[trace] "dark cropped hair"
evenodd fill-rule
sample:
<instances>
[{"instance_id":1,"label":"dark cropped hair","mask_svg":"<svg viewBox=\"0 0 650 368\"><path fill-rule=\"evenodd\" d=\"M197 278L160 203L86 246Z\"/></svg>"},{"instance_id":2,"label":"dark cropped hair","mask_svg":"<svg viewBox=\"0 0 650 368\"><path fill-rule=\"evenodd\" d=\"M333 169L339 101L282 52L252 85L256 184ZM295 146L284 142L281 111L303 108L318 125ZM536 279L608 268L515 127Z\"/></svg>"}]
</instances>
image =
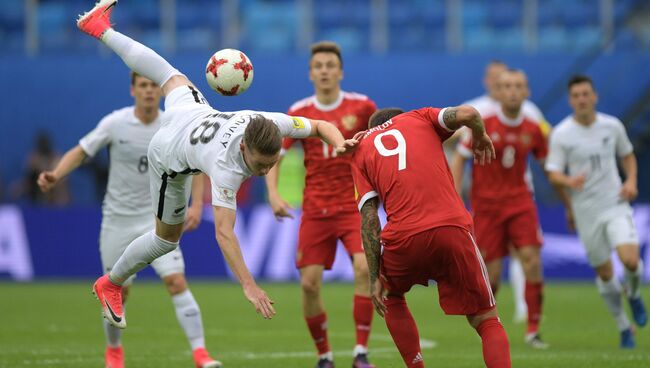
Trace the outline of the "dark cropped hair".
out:
<instances>
[{"instance_id":1,"label":"dark cropped hair","mask_svg":"<svg viewBox=\"0 0 650 368\"><path fill-rule=\"evenodd\" d=\"M579 74L577 74L572 76L569 80L567 85L567 89L570 90L573 85L588 82L593 89L593 82L591 78L585 75Z\"/></svg>"},{"instance_id":2,"label":"dark cropped hair","mask_svg":"<svg viewBox=\"0 0 650 368\"><path fill-rule=\"evenodd\" d=\"M369 119L368 128L373 128L383 123L400 114L405 113L402 109L394 107L386 108L380 109L374 112Z\"/></svg>"},{"instance_id":3,"label":"dark cropped hair","mask_svg":"<svg viewBox=\"0 0 650 368\"><path fill-rule=\"evenodd\" d=\"M271 120L266 118L262 115L256 115L252 117L245 130L243 139L245 144L248 149L253 150L263 155L274 155L280 151L282 142L282 137L279 129L275 123Z\"/></svg>"},{"instance_id":4,"label":"dark cropped hair","mask_svg":"<svg viewBox=\"0 0 650 368\"><path fill-rule=\"evenodd\" d=\"M311 47L311 57L318 53L324 52L327 53L334 53L338 57L340 64L341 70L343 67L343 62L340 48L338 44L332 41L319 41L321 42L314 43Z\"/></svg>"}]
</instances>

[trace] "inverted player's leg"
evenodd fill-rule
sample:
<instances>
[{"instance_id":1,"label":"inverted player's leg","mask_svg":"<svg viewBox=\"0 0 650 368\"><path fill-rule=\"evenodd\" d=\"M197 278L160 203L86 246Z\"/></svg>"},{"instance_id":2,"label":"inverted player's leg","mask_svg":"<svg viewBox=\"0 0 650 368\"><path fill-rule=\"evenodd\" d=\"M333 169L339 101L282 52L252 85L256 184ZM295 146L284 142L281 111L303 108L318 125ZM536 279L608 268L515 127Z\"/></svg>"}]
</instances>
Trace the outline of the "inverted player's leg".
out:
<instances>
[{"instance_id":1,"label":"inverted player's leg","mask_svg":"<svg viewBox=\"0 0 650 368\"><path fill-rule=\"evenodd\" d=\"M129 68L140 75L152 80L162 87L163 92L166 96L175 88L182 85L192 85L189 80L159 55L149 48L118 32L111 28L110 15L118 0L100 0L92 10L81 16L77 22L77 26L84 32L102 41L119 56Z\"/></svg>"},{"instance_id":2,"label":"inverted player's leg","mask_svg":"<svg viewBox=\"0 0 650 368\"><path fill-rule=\"evenodd\" d=\"M114 327L107 319L103 318L102 319L103 326L106 339L105 360L105 364L107 367L124 368L124 352L121 341L122 329ZM130 287L126 286L122 288L122 298L124 304L127 301Z\"/></svg>"},{"instance_id":3,"label":"inverted player's leg","mask_svg":"<svg viewBox=\"0 0 650 368\"><path fill-rule=\"evenodd\" d=\"M331 351L328 340L327 331L327 317L321 295L322 278L323 274L324 266L320 265L310 265L300 268L301 287L302 293L303 314L309 330L318 351L319 357L324 358L333 359Z\"/></svg>"},{"instance_id":4,"label":"inverted player's leg","mask_svg":"<svg viewBox=\"0 0 650 368\"><path fill-rule=\"evenodd\" d=\"M524 322L527 318L527 307L525 299L525 282L526 280L521 262L515 251L511 248L509 264L509 279L513 294L514 307L515 311L513 319L515 323Z\"/></svg>"},{"instance_id":5,"label":"inverted player's leg","mask_svg":"<svg viewBox=\"0 0 650 368\"><path fill-rule=\"evenodd\" d=\"M424 368L424 363L422 357L417 326L407 305L404 294L388 292L384 302L387 309L385 316L386 325L398 349L405 363L407 368Z\"/></svg>"},{"instance_id":6,"label":"inverted player's leg","mask_svg":"<svg viewBox=\"0 0 650 368\"><path fill-rule=\"evenodd\" d=\"M492 308L486 312L467 316L468 322L477 332L481 338L484 361L487 368L507 368L511 367L509 344L507 335L499 319L496 308Z\"/></svg>"},{"instance_id":7,"label":"inverted player's leg","mask_svg":"<svg viewBox=\"0 0 650 368\"><path fill-rule=\"evenodd\" d=\"M633 348L635 344L632 334L631 325L629 320L624 310L621 298L623 293L622 287L618 280L614 275L611 260L607 259L607 261L595 268L597 275L596 282L598 290L606 305L610 313L615 320L618 328L621 334L621 348Z\"/></svg>"},{"instance_id":8,"label":"inverted player's leg","mask_svg":"<svg viewBox=\"0 0 650 368\"><path fill-rule=\"evenodd\" d=\"M528 308L528 312L526 338L530 345L536 348L548 348L547 344L542 342L538 335L542 313L543 297L543 283L541 261L540 250L540 246L523 246L518 249L519 258L521 259L526 279L525 288L525 297Z\"/></svg>"}]
</instances>

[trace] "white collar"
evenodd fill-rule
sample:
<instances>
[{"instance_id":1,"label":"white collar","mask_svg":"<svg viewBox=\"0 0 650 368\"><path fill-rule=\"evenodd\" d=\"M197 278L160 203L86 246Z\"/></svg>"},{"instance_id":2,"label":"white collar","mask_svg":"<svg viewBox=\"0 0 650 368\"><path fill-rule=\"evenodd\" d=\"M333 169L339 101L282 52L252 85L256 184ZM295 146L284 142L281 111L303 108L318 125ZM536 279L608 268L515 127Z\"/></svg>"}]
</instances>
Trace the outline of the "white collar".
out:
<instances>
[{"instance_id":1,"label":"white collar","mask_svg":"<svg viewBox=\"0 0 650 368\"><path fill-rule=\"evenodd\" d=\"M341 89L337 98L333 103L329 104L323 104L319 102L315 94L313 98L314 100L314 104L318 110L323 111L330 111L334 110L340 106L343 100L344 94L344 93Z\"/></svg>"},{"instance_id":2,"label":"white collar","mask_svg":"<svg viewBox=\"0 0 650 368\"><path fill-rule=\"evenodd\" d=\"M518 126L522 123L524 119L524 115L522 110L521 107L517 117L513 119L506 117L504 113L503 112L502 108L498 108L500 109L497 109L497 116L502 123L507 126L514 127Z\"/></svg>"}]
</instances>

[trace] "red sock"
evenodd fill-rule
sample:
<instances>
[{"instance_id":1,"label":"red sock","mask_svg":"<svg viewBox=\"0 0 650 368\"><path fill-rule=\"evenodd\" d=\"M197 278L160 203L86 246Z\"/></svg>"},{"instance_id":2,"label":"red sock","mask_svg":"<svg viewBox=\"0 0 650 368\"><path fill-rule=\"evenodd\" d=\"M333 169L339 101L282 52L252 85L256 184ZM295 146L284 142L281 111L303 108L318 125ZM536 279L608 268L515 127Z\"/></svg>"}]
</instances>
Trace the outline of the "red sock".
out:
<instances>
[{"instance_id":1,"label":"red sock","mask_svg":"<svg viewBox=\"0 0 650 368\"><path fill-rule=\"evenodd\" d=\"M313 317L306 317L305 319L307 323L308 328L316 346L318 351L319 355L324 354L330 351L327 335L327 316L325 312L321 314Z\"/></svg>"},{"instance_id":2,"label":"red sock","mask_svg":"<svg viewBox=\"0 0 650 368\"><path fill-rule=\"evenodd\" d=\"M497 317L493 317L485 320L477 327L477 333L481 336L484 361L487 368L510 368L511 366L510 354L508 338L504 329L501 323Z\"/></svg>"},{"instance_id":3,"label":"red sock","mask_svg":"<svg viewBox=\"0 0 650 368\"><path fill-rule=\"evenodd\" d=\"M528 324L527 333L538 332L542 311L543 287L543 282L531 283L533 282L526 282L525 287L525 300L528 307Z\"/></svg>"},{"instance_id":4,"label":"red sock","mask_svg":"<svg viewBox=\"0 0 650 368\"><path fill-rule=\"evenodd\" d=\"M424 368L419 341L419 334L414 320L407 306L404 296L397 296L389 295L385 301L387 312L385 315L385 321L389 331L405 363L408 368Z\"/></svg>"},{"instance_id":5,"label":"red sock","mask_svg":"<svg viewBox=\"0 0 650 368\"><path fill-rule=\"evenodd\" d=\"M353 314L356 330L356 344L366 347L368 346L368 342L374 309L371 298L366 296L354 295Z\"/></svg>"}]
</instances>

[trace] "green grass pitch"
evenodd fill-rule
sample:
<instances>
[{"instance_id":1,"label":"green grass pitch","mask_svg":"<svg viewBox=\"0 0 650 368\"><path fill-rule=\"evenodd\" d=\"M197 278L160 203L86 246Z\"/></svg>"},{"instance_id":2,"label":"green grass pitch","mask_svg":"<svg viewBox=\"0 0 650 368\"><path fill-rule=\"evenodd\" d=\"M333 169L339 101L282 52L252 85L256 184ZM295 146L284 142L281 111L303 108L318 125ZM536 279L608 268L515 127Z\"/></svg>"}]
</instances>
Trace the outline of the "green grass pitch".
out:
<instances>
[{"instance_id":1,"label":"green grass pitch","mask_svg":"<svg viewBox=\"0 0 650 368\"><path fill-rule=\"evenodd\" d=\"M104 343L98 304L90 293L91 281L85 282L44 282L28 284L0 282L0 368L30 367L103 367ZM618 335L614 322L609 316L593 284L552 284L546 285L544 318L542 328L543 336L552 347L545 351L533 351L523 344L524 325L512 324L511 291L504 287L498 297L500 312L510 339L513 367L631 368L650 367L650 328L637 330L637 350L623 351L618 348ZM245 300L239 286L230 283L199 281L191 281L191 288L201 306L209 351L227 367L256 367L273 368L314 367L316 356L301 314L299 285L295 284L264 284L265 289L276 302L277 316L271 321L264 321ZM123 336L127 367L193 367L188 345L177 323L171 302L160 283L139 280L134 286L127 307L128 326ZM479 337L461 316L444 316L438 305L435 288L414 287L407 300L419 326L426 367L483 367ZM354 337L351 313L352 299L352 285L332 283L324 285L323 291L329 318L330 341L338 367L350 367ZM370 343L371 359L380 368L404 366L382 320L376 314ZM650 296L650 288L645 288L644 296Z\"/></svg>"}]
</instances>

